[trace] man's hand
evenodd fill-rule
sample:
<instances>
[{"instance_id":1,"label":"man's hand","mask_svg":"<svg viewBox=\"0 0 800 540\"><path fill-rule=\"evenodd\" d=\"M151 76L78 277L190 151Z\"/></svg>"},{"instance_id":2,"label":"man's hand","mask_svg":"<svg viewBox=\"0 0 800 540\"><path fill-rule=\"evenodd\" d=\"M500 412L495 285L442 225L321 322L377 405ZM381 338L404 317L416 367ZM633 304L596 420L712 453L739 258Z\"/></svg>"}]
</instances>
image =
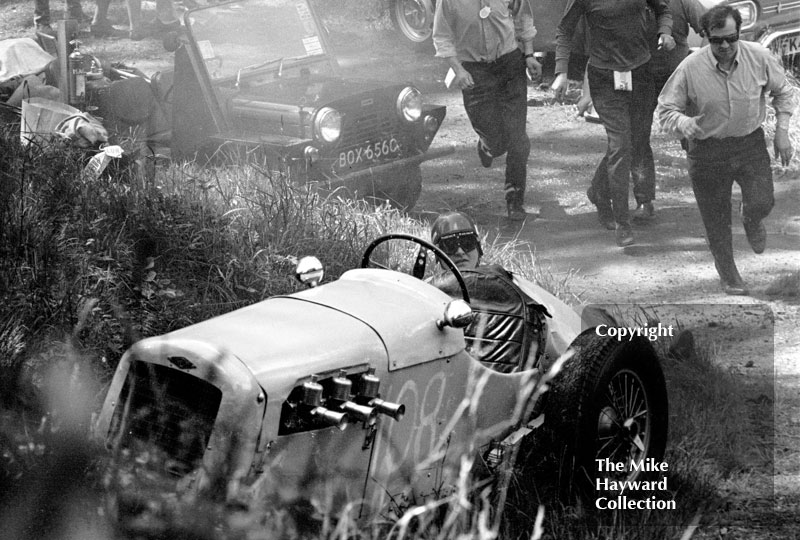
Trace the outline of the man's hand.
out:
<instances>
[{"instance_id":1,"label":"man's hand","mask_svg":"<svg viewBox=\"0 0 800 540\"><path fill-rule=\"evenodd\" d=\"M455 77L452 84L462 90L468 89L474 86L474 81L471 75L463 66L460 65L456 68L454 68Z\"/></svg>"},{"instance_id":2,"label":"man's hand","mask_svg":"<svg viewBox=\"0 0 800 540\"><path fill-rule=\"evenodd\" d=\"M694 117L683 117L678 127L684 138L691 139L696 139L703 135L703 131L698 122L704 116L702 115Z\"/></svg>"},{"instance_id":3,"label":"man's hand","mask_svg":"<svg viewBox=\"0 0 800 540\"><path fill-rule=\"evenodd\" d=\"M660 34L658 41L658 49L661 50L672 51L676 46L674 38L670 35L664 34Z\"/></svg>"},{"instance_id":4,"label":"man's hand","mask_svg":"<svg viewBox=\"0 0 800 540\"><path fill-rule=\"evenodd\" d=\"M592 102L591 95L586 93L582 93L576 104L578 116L581 117L592 107Z\"/></svg>"},{"instance_id":5,"label":"man's hand","mask_svg":"<svg viewBox=\"0 0 800 540\"><path fill-rule=\"evenodd\" d=\"M788 131L787 129L778 128L775 133L774 140L774 151L776 160L779 156L783 166L788 166L792 158L794 151L793 147L789 138Z\"/></svg>"},{"instance_id":6,"label":"man's hand","mask_svg":"<svg viewBox=\"0 0 800 540\"><path fill-rule=\"evenodd\" d=\"M567 73L558 73L551 86L554 97L558 102L563 101L568 85Z\"/></svg>"},{"instance_id":7,"label":"man's hand","mask_svg":"<svg viewBox=\"0 0 800 540\"><path fill-rule=\"evenodd\" d=\"M535 57L527 57L525 61L528 73L531 80L538 80L541 76L542 69L542 65L537 61Z\"/></svg>"}]
</instances>

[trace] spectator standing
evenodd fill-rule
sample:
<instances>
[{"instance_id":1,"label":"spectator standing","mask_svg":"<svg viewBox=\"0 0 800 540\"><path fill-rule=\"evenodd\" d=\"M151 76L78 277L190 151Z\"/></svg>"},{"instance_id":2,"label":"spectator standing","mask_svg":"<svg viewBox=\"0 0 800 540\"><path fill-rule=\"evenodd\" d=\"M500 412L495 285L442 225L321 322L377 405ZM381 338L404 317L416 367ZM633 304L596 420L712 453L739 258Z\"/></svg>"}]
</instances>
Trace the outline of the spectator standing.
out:
<instances>
[{"instance_id":1,"label":"spectator standing","mask_svg":"<svg viewBox=\"0 0 800 540\"><path fill-rule=\"evenodd\" d=\"M505 195L509 220L521 221L526 218L524 204L530 143L526 130L527 106L527 87L526 68L534 78L541 74L541 66L533 55L533 39L536 33L529 0L442 0L437 3L434 19L433 38L437 57L445 58L456 75L452 83L462 90L465 110L478 137L477 150L483 167L490 167L494 158L506 153Z\"/></svg>"},{"instance_id":2,"label":"spectator standing","mask_svg":"<svg viewBox=\"0 0 800 540\"><path fill-rule=\"evenodd\" d=\"M36 32L53 35L53 31L51 24L49 0L35 0L34 11L34 24ZM68 18L76 20L80 23L83 22L86 18L82 10L80 0L66 0L67 12Z\"/></svg>"},{"instance_id":3,"label":"spectator standing","mask_svg":"<svg viewBox=\"0 0 800 540\"><path fill-rule=\"evenodd\" d=\"M168 31L178 31L181 27L178 15L172 0L156 0L156 19L154 23L154 29L156 33L162 33ZM107 15L111 0L97 0L95 12L90 29L92 34L97 37L115 36L119 34L120 30L114 27L108 20ZM144 27L141 11L141 0L126 0L126 4L130 26L128 37L132 40L138 41L145 38L148 34Z\"/></svg>"},{"instance_id":4,"label":"spectator standing","mask_svg":"<svg viewBox=\"0 0 800 540\"><path fill-rule=\"evenodd\" d=\"M786 166L792 158L793 148L788 135L789 121L795 106L793 90L778 60L761 44L739 40L742 19L739 11L727 5L712 7L700 20L709 44L692 54L681 63L667 82L659 98L657 114L663 128L680 134L686 138L689 175L723 291L731 295L745 295L750 292L738 271L733 256L731 224L731 192L734 179L741 187L743 224L747 239L755 253L761 254L766 246L766 231L763 221L774 205L772 173L762 125L766 117L766 94L770 93L776 114L775 155Z\"/></svg>"},{"instance_id":5,"label":"spectator standing","mask_svg":"<svg viewBox=\"0 0 800 540\"><path fill-rule=\"evenodd\" d=\"M658 96L668 79L680 63L689 53L688 37L690 28L698 34L702 33L700 19L706 8L697 0L670 0L669 5L673 20L672 35L676 46L670 50L665 47L658 47L657 26L656 18L652 10L647 9L648 21L651 33L650 41L651 53L650 68L654 83L651 116L657 105ZM633 212L631 218L634 222L650 222L654 217L655 182L654 167L650 176L649 169L632 168L631 173L634 197L637 202L637 207ZM588 199L598 207L598 220L605 228L613 230L615 226L608 190L608 157L604 157L596 169L591 186L587 191ZM591 97L588 88L588 78L585 77L583 94L578 104L579 114L583 114L591 105ZM650 148L646 158L648 162L652 161L652 152Z\"/></svg>"},{"instance_id":6,"label":"spectator standing","mask_svg":"<svg viewBox=\"0 0 800 540\"><path fill-rule=\"evenodd\" d=\"M646 9L649 4L655 13L658 27L658 46L670 50L675 46L671 35L672 19L667 0L648 0L644 3L637 0L570 0L557 30L556 59L556 76L552 88L556 98L562 99L567 87L567 68L570 52L570 41L582 17L585 17L591 41L587 73L594 106L605 128L607 136L608 190L596 190L598 211L609 210L614 219L617 245L623 247L634 243L630 222L628 199L631 169L643 176L643 182L652 182L654 191L655 172L649 138L652 121L653 82L649 67L650 49ZM600 200L606 193L608 199Z\"/></svg>"}]
</instances>

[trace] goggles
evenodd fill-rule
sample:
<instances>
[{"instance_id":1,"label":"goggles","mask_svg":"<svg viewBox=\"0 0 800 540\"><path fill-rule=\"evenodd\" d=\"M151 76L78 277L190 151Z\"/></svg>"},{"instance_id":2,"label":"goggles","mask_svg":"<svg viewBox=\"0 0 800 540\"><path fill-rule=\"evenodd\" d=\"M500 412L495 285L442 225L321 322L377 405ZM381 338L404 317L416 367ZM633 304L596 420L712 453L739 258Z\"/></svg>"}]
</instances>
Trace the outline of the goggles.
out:
<instances>
[{"instance_id":1,"label":"goggles","mask_svg":"<svg viewBox=\"0 0 800 540\"><path fill-rule=\"evenodd\" d=\"M739 33L735 34L731 34L726 36L709 36L707 41L711 44L716 45L720 45L724 42L731 44L736 43L739 39Z\"/></svg>"},{"instance_id":2,"label":"goggles","mask_svg":"<svg viewBox=\"0 0 800 540\"><path fill-rule=\"evenodd\" d=\"M470 232L448 236L440 239L437 245L446 255L454 255L460 247L465 253L478 249L479 245L479 241L476 235Z\"/></svg>"}]
</instances>

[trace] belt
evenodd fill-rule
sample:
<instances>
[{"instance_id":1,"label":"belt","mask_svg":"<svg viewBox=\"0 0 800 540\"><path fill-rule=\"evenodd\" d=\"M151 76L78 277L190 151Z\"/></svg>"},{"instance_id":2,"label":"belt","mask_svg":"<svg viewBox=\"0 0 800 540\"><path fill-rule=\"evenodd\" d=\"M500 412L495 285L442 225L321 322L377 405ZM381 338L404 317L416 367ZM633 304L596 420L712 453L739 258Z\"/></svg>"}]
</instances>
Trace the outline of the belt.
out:
<instances>
[{"instance_id":1,"label":"belt","mask_svg":"<svg viewBox=\"0 0 800 540\"><path fill-rule=\"evenodd\" d=\"M470 65L491 66L499 63L506 60L512 55L516 53L521 53L520 48L516 48L511 51L500 56L493 60L462 61L462 65Z\"/></svg>"}]
</instances>

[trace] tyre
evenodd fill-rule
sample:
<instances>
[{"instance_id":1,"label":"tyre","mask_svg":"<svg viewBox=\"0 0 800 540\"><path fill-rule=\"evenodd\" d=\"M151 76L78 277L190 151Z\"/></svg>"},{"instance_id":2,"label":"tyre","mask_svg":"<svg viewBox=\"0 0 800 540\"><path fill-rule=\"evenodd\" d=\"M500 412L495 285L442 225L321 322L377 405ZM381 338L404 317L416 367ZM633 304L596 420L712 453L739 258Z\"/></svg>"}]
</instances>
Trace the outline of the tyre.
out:
<instances>
[{"instance_id":1,"label":"tyre","mask_svg":"<svg viewBox=\"0 0 800 540\"><path fill-rule=\"evenodd\" d=\"M420 196L422 187L422 178L421 171L419 166L414 166L391 173L391 177L386 181L382 182L382 185L392 186L379 191L376 190L374 203L381 204L387 201L394 207L401 210L407 211L413 208Z\"/></svg>"},{"instance_id":2,"label":"tyre","mask_svg":"<svg viewBox=\"0 0 800 540\"><path fill-rule=\"evenodd\" d=\"M390 19L399 36L406 45L419 52L428 52L432 47L432 35L434 4L433 0L390 0Z\"/></svg>"},{"instance_id":3,"label":"tyre","mask_svg":"<svg viewBox=\"0 0 800 540\"><path fill-rule=\"evenodd\" d=\"M665 452L668 429L668 400L664 376L654 349L644 337L621 342L615 338L601 337L589 330L577 338L572 346L575 353L552 382L550 389L544 397L545 429L558 475L556 479L559 496L567 499L594 494L597 478L606 477L615 480L643 480L647 473L630 467L633 462L640 463L649 458L661 463ZM597 460L607 458L612 462L625 464L625 471L612 473L598 472Z\"/></svg>"}]
</instances>

